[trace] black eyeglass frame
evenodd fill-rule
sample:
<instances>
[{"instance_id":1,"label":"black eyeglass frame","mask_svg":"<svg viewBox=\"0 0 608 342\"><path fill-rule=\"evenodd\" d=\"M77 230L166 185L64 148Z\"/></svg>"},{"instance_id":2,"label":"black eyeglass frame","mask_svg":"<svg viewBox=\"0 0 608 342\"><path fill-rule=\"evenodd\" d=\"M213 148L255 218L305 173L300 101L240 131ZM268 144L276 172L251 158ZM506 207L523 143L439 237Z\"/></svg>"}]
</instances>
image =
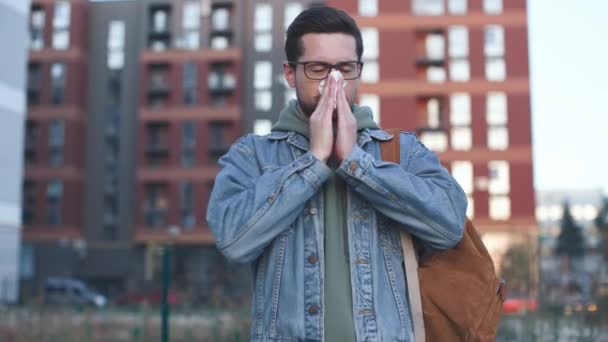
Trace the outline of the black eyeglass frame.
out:
<instances>
[{"instance_id":1,"label":"black eyeglass frame","mask_svg":"<svg viewBox=\"0 0 608 342\"><path fill-rule=\"evenodd\" d=\"M357 75L354 77L344 77L344 80L352 80L357 79L361 76L362 68L364 63L360 61L356 61L344 61L333 64L331 63L320 61L307 61L301 62L291 61L287 62L295 69L297 65L302 65L304 68L304 73L306 77L312 80L321 81L319 80L324 80L328 77L332 70L336 70L341 71L340 66L350 63L356 63L357 67ZM326 66L328 68L327 75L321 78L310 77L306 71L307 69L307 65L312 63L321 64Z\"/></svg>"}]
</instances>

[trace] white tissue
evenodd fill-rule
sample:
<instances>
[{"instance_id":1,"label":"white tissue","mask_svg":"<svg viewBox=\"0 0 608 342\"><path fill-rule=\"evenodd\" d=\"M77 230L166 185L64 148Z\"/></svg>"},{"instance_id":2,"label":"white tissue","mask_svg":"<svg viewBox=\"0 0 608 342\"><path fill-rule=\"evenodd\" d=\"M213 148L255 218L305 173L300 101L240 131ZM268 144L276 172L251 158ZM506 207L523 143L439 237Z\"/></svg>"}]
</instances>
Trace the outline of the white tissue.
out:
<instances>
[{"instance_id":1,"label":"white tissue","mask_svg":"<svg viewBox=\"0 0 608 342\"><path fill-rule=\"evenodd\" d=\"M330 72L330 76L332 76L336 81L340 78L344 79L343 78L343 76L340 71L334 69ZM326 83L327 79L325 79L320 82L318 90L321 95L323 92L324 87ZM337 106L337 87L335 90L334 96L336 100L334 108L334 110ZM348 82L343 80L342 85L343 89L345 88Z\"/></svg>"}]
</instances>

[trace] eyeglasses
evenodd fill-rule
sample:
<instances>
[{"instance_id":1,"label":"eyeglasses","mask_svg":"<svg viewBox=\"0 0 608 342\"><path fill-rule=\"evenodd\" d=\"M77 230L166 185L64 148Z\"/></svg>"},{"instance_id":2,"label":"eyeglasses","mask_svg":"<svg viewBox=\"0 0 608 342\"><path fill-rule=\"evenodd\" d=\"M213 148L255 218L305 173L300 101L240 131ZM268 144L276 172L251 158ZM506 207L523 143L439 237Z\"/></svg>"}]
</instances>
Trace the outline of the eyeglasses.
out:
<instances>
[{"instance_id":1,"label":"eyeglasses","mask_svg":"<svg viewBox=\"0 0 608 342\"><path fill-rule=\"evenodd\" d=\"M327 78L332 69L335 69L341 72L344 80L351 80L359 78L362 69L363 63L358 61L349 61L339 62L335 64L318 61L308 61L304 62L288 62L295 68L296 65L303 65L306 77L312 80L323 80Z\"/></svg>"}]
</instances>

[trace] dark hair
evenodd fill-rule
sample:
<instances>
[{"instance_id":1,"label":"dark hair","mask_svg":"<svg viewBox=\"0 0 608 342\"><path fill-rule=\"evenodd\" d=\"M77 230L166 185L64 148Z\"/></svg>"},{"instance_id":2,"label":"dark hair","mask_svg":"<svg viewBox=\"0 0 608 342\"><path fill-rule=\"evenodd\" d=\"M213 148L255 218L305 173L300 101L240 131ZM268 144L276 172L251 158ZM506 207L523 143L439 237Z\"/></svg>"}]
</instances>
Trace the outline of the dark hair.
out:
<instances>
[{"instance_id":1,"label":"dark hair","mask_svg":"<svg viewBox=\"0 0 608 342\"><path fill-rule=\"evenodd\" d=\"M343 33L353 36L356 42L356 53L360 61L363 51L363 46L361 32L353 18L343 11L332 7L316 5L300 13L288 27L285 45L285 53L288 62L296 62L303 52L302 50L301 37L310 33Z\"/></svg>"}]
</instances>

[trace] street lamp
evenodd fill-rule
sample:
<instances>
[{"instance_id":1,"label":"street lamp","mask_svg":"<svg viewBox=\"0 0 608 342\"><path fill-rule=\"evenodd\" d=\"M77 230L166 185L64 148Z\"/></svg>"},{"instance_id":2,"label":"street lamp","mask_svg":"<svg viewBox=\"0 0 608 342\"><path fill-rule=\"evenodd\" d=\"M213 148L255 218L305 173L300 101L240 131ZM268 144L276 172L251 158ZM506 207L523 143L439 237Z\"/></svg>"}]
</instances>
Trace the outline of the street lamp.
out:
<instances>
[{"instance_id":1,"label":"street lamp","mask_svg":"<svg viewBox=\"0 0 608 342\"><path fill-rule=\"evenodd\" d=\"M173 225L168 228L169 240L163 246L163 274L162 291L161 314L161 342L169 342L169 310L170 306L168 300L168 295L171 279L171 248L174 242L181 232L180 227Z\"/></svg>"}]
</instances>

